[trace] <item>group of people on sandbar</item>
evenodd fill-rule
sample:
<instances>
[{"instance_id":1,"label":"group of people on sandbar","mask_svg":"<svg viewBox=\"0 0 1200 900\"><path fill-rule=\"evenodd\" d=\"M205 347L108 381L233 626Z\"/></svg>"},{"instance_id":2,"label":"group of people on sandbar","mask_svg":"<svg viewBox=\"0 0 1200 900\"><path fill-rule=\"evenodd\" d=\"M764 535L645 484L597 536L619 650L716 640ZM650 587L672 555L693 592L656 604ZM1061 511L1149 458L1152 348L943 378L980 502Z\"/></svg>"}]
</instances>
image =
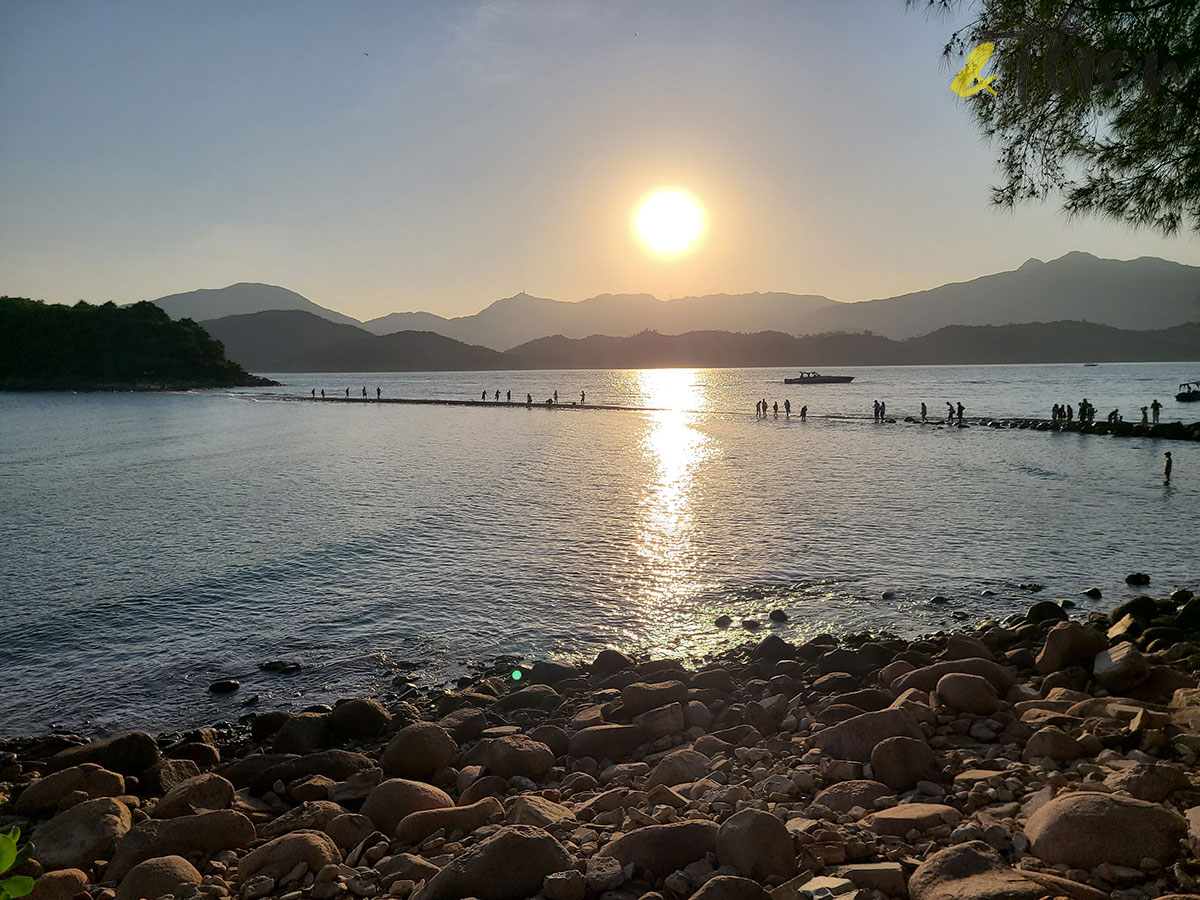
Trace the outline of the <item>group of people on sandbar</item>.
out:
<instances>
[{"instance_id":1,"label":"group of people on sandbar","mask_svg":"<svg viewBox=\"0 0 1200 900\"><path fill-rule=\"evenodd\" d=\"M559 395L556 389L552 395L544 401L545 405L549 407L559 403ZM572 400L571 406L580 405L585 405L586 401L586 392L581 389L578 405ZM505 392L505 403L512 404L512 392L509 390ZM534 401L531 394L527 393L525 401L526 406L531 407ZM481 391L481 402L488 402L488 390ZM494 393L494 402L500 402L501 392L497 389Z\"/></svg>"},{"instance_id":2,"label":"group of people on sandbar","mask_svg":"<svg viewBox=\"0 0 1200 900\"><path fill-rule=\"evenodd\" d=\"M946 401L947 413L946 424L954 424L956 421L959 426L964 424L963 420L965 408L961 401L956 404ZM920 405L920 420L923 424L928 422L928 409L926 403L922 402ZM883 421L883 414L884 408L877 417L877 421ZM879 405L883 408L883 403Z\"/></svg>"},{"instance_id":3,"label":"group of people on sandbar","mask_svg":"<svg viewBox=\"0 0 1200 900\"><path fill-rule=\"evenodd\" d=\"M1159 424L1160 412L1163 406L1156 398L1149 405L1140 407L1141 417L1140 424L1144 426ZM1084 397L1078 407L1079 422L1084 423L1090 423L1095 421L1096 408ZM1069 404L1064 407L1056 405L1052 409L1052 422L1072 422L1071 408ZM1115 424L1125 421L1120 413L1119 408L1115 408L1105 417L1108 424Z\"/></svg>"},{"instance_id":4,"label":"group of people on sandbar","mask_svg":"<svg viewBox=\"0 0 1200 900\"><path fill-rule=\"evenodd\" d=\"M361 390L361 395L364 400L368 398L368 392L365 384ZM381 388L376 386L376 399L381 400ZM322 400L327 399L326 392L323 388L320 391L320 396ZM318 390L314 387L311 392L312 399L316 399ZM346 399L350 399L350 387L344 389Z\"/></svg>"},{"instance_id":5,"label":"group of people on sandbar","mask_svg":"<svg viewBox=\"0 0 1200 900\"><path fill-rule=\"evenodd\" d=\"M765 398L756 403L756 418L767 419L769 410L773 418L777 419L779 412L779 401L774 401L770 408ZM790 399L784 399L784 406L785 418L790 419L791 411L791 406ZM805 405L800 407L799 416L801 420L806 420L808 407Z\"/></svg>"}]
</instances>

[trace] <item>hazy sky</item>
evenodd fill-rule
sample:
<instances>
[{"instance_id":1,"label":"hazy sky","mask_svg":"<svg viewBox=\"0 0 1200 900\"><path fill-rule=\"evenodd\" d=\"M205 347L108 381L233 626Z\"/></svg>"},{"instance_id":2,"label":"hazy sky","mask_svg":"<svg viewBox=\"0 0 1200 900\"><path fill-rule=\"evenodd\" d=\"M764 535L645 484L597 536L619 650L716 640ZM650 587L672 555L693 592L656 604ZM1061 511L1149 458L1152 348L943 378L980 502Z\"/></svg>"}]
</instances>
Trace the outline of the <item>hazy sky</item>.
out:
<instances>
[{"instance_id":1,"label":"hazy sky","mask_svg":"<svg viewBox=\"0 0 1200 900\"><path fill-rule=\"evenodd\" d=\"M0 293L58 300L131 301L241 281L274 282L361 319L403 309L463 315L520 290L569 301L607 292L649 292L662 296L779 289L851 300L885 296L1015 267L1031 255L1048 260L1076 248L1116 259L1152 255L1200 265L1200 240L1193 233L1170 239L1098 220L1068 222L1053 204L1002 212L988 206L994 153L981 143L939 57L953 22L905 10L902 0L683 0L676 2L493 0L470 2L127 2L3 0L0 14ZM708 210L708 233L694 254L671 262L652 257L630 235L630 212L644 192L662 183L687 187Z\"/></svg>"}]
</instances>

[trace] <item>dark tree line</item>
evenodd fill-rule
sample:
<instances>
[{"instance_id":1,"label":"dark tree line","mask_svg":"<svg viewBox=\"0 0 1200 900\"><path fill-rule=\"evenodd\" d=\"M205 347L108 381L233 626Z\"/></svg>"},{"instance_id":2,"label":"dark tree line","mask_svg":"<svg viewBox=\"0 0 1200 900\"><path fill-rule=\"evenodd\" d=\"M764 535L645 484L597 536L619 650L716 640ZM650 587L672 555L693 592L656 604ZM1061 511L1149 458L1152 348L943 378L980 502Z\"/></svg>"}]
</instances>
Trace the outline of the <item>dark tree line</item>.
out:
<instances>
[{"instance_id":1,"label":"dark tree line","mask_svg":"<svg viewBox=\"0 0 1200 900\"><path fill-rule=\"evenodd\" d=\"M1182 229L1200 230L1200 3L1195 0L905 0L910 7L970 11L973 21L950 36L943 53L956 73L980 44L991 43L995 48L981 78L996 76L989 89L978 90L965 99L981 132L997 150L1002 181L993 188L993 201L1004 207L1058 193L1068 214L1099 215L1172 234Z\"/></svg>"},{"instance_id":2,"label":"dark tree line","mask_svg":"<svg viewBox=\"0 0 1200 900\"><path fill-rule=\"evenodd\" d=\"M174 321L160 307L146 301L122 308L110 302L98 306L81 301L73 306L46 304L37 300L0 296L0 387L15 389L89 389L115 387L222 387L262 383L238 364L226 359L223 346L191 319Z\"/></svg>"}]
</instances>

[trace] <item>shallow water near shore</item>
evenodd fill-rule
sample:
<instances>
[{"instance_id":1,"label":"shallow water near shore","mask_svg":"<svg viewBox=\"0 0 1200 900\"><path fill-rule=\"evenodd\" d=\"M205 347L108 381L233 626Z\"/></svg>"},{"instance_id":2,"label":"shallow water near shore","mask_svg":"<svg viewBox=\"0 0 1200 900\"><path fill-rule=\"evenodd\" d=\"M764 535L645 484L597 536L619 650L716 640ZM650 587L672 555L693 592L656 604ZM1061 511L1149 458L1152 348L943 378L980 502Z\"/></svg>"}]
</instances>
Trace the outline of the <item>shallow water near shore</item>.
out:
<instances>
[{"instance_id":1,"label":"shallow water near shore","mask_svg":"<svg viewBox=\"0 0 1200 900\"><path fill-rule=\"evenodd\" d=\"M856 369L853 385L783 386L784 370L693 370L277 376L283 388L135 395L0 394L0 596L6 601L0 662L8 683L0 699L0 736L48 730L160 729L235 718L255 693L262 708L295 707L388 689L393 674L412 673L419 685L453 675L499 654L586 656L607 645L694 659L747 637L742 629L714 629L714 616L758 617L780 607L792 617L780 632L793 641L826 630L885 629L907 635L1022 610L1034 599L1071 597L1082 615L1131 595L1123 576L1135 570L1150 572L1154 594L1200 583L1200 453L1193 444L1096 436L872 424L871 399L885 399L890 417L912 415L924 399L934 416L961 399L969 415L1048 416L1050 404L1090 398L1102 416L1117 406L1129 421L1157 395L1166 421L1200 415L1170 399L1178 382L1196 376L1197 364ZM386 396L478 399L482 390L574 400L664 408L663 413L302 403L312 389L360 394L363 385ZM809 406L810 421L753 418L754 402L761 397ZM260 672L258 662L295 659L305 667L291 676ZM242 690L226 698L207 694L209 681L240 678ZM1169 448L1177 460L1172 484L1163 485L1161 455ZM1101 602L1078 595L1092 585L1105 591Z\"/></svg>"}]
</instances>

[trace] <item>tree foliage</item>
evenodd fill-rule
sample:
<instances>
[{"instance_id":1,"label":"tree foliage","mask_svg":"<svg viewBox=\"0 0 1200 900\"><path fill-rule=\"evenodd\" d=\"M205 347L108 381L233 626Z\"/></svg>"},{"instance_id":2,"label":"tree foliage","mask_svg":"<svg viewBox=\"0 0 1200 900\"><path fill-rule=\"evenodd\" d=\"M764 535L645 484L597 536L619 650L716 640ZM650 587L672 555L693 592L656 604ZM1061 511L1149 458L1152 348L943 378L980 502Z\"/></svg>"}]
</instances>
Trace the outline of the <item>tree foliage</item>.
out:
<instances>
[{"instance_id":1,"label":"tree foliage","mask_svg":"<svg viewBox=\"0 0 1200 900\"><path fill-rule=\"evenodd\" d=\"M1002 182L993 188L993 202L1004 207L1058 193L1069 215L1095 214L1172 234L1182 229L1200 230L1200 3L1195 0L905 0L910 7L970 11L975 20L951 35L943 54L956 72L978 45L991 42L996 48L985 70L995 76L994 94L982 89L965 100L984 136L997 148Z\"/></svg>"},{"instance_id":2,"label":"tree foliage","mask_svg":"<svg viewBox=\"0 0 1200 900\"><path fill-rule=\"evenodd\" d=\"M122 308L111 302L95 306L82 301L73 306L50 305L24 298L0 297L0 388L89 389L145 387L221 387L262 383L239 365L226 359L223 346L191 319L174 321L160 307L146 301Z\"/></svg>"}]
</instances>

